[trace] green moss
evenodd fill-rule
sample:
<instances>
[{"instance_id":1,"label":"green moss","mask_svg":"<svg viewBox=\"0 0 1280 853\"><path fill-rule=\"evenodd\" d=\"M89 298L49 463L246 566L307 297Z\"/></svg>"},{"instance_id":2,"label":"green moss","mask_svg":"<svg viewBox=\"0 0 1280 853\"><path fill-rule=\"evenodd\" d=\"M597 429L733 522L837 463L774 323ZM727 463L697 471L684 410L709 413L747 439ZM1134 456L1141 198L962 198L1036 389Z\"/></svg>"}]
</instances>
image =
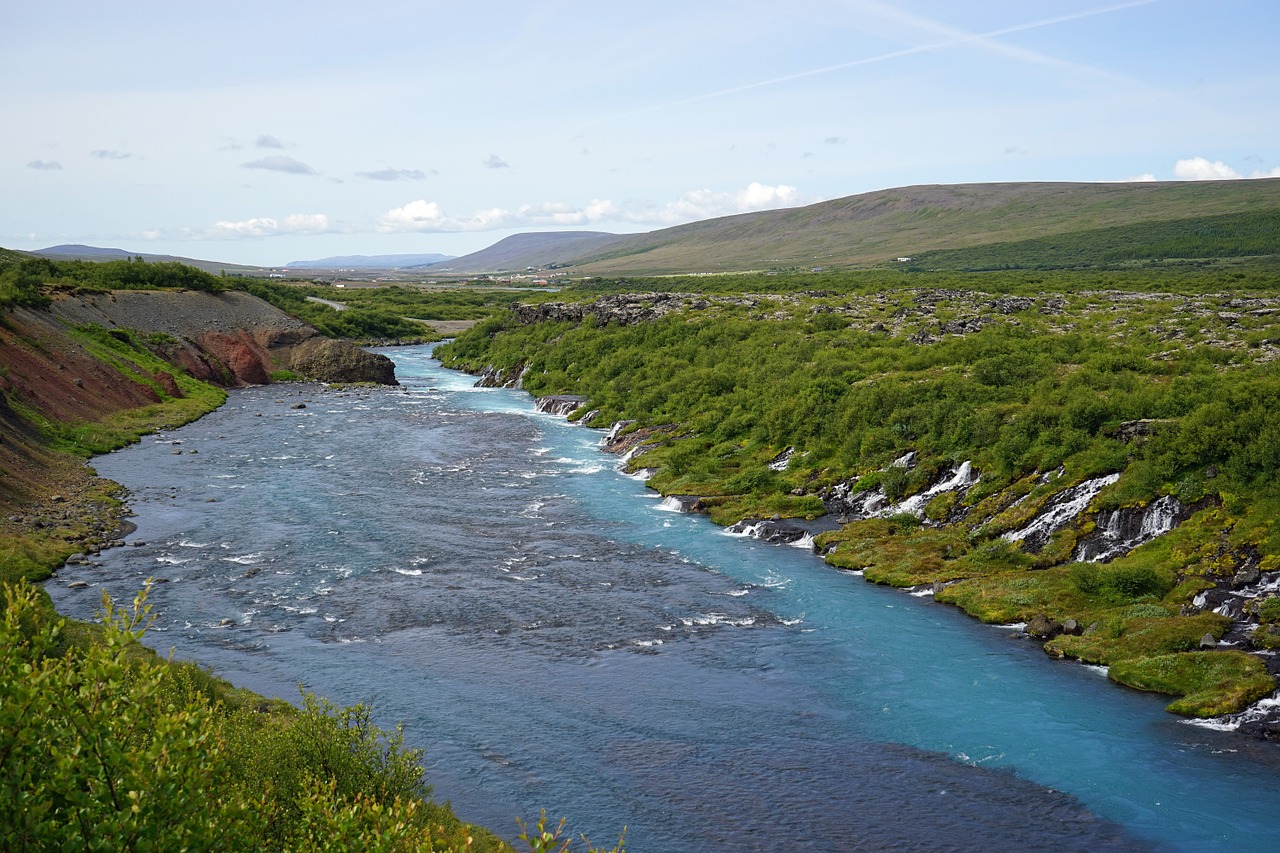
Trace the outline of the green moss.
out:
<instances>
[{"instance_id":1,"label":"green moss","mask_svg":"<svg viewBox=\"0 0 1280 853\"><path fill-rule=\"evenodd\" d=\"M1192 616L1174 616L1158 607L1154 610L1124 608L1106 612L1094 612L1091 616L1105 620L1103 627L1082 636L1061 636L1047 642L1046 649L1057 655L1107 665L1124 660L1198 650L1201 639L1208 633L1220 640L1230 625L1231 619L1215 613L1203 613Z\"/></svg>"},{"instance_id":2,"label":"green moss","mask_svg":"<svg viewBox=\"0 0 1280 853\"><path fill-rule=\"evenodd\" d=\"M1109 677L1118 682L1137 689L1163 693L1181 697L1166 707L1170 712L1186 716L1205 717L1237 712L1271 693L1276 688L1276 682L1259 659L1238 650L1156 655L1117 662L1109 667Z\"/></svg>"},{"instance_id":3,"label":"green moss","mask_svg":"<svg viewBox=\"0 0 1280 853\"><path fill-rule=\"evenodd\" d=\"M1250 639L1252 643L1256 648L1272 650L1280 649L1280 632L1277 632L1277 626L1273 624L1271 625L1261 625L1252 632Z\"/></svg>"},{"instance_id":4,"label":"green moss","mask_svg":"<svg viewBox=\"0 0 1280 853\"><path fill-rule=\"evenodd\" d=\"M824 557L828 563L840 568L863 570L865 578L876 583L905 587L937 581L947 581L963 576L968 566L955 560L971 548L959 531L952 529L921 528L913 516L910 524L904 519L870 519L849 524L838 531L824 534L816 539L819 549L836 548Z\"/></svg>"}]
</instances>

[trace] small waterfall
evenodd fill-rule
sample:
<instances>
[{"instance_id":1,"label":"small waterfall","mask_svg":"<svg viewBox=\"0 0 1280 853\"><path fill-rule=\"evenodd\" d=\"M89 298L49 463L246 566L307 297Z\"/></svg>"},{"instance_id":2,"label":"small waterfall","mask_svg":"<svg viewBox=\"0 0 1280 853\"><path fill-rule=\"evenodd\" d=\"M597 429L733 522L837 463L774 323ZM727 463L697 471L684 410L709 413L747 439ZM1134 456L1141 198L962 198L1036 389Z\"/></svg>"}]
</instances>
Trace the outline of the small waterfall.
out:
<instances>
[{"instance_id":1,"label":"small waterfall","mask_svg":"<svg viewBox=\"0 0 1280 853\"><path fill-rule=\"evenodd\" d=\"M796 448L790 445L769 463L768 469L779 472L786 470L790 461L796 453Z\"/></svg>"},{"instance_id":2,"label":"small waterfall","mask_svg":"<svg viewBox=\"0 0 1280 853\"><path fill-rule=\"evenodd\" d=\"M802 537L788 544L794 547L809 551L814 551L816 546L813 534L809 533L805 533Z\"/></svg>"},{"instance_id":3,"label":"small waterfall","mask_svg":"<svg viewBox=\"0 0 1280 853\"><path fill-rule=\"evenodd\" d=\"M1173 495L1166 495L1141 508L1124 508L1100 512L1097 518L1095 530L1079 543L1073 558L1078 561L1100 562L1109 561L1173 529L1189 514L1187 507Z\"/></svg>"},{"instance_id":4,"label":"small waterfall","mask_svg":"<svg viewBox=\"0 0 1280 853\"><path fill-rule=\"evenodd\" d=\"M910 451L902 456L894 460L889 467L894 468L910 468L914 466L917 458L917 451Z\"/></svg>"},{"instance_id":5,"label":"small waterfall","mask_svg":"<svg viewBox=\"0 0 1280 853\"><path fill-rule=\"evenodd\" d=\"M1238 713L1205 719L1186 719L1179 721L1185 724L1222 731L1235 731L1252 723L1261 722L1273 719L1280 707L1280 690Z\"/></svg>"},{"instance_id":6,"label":"small waterfall","mask_svg":"<svg viewBox=\"0 0 1280 853\"><path fill-rule=\"evenodd\" d=\"M536 399L535 409L539 412L563 416L567 416L576 410L585 402L586 398L578 395L550 395Z\"/></svg>"},{"instance_id":7,"label":"small waterfall","mask_svg":"<svg viewBox=\"0 0 1280 853\"><path fill-rule=\"evenodd\" d=\"M935 484L925 491L906 499L898 504L883 508L872 514L885 517L906 513L921 516L925 507L932 498L945 492L954 491L970 487L978 481L978 476L974 474L970 461L965 461L962 465L952 471L948 478Z\"/></svg>"},{"instance_id":8,"label":"small waterfall","mask_svg":"<svg viewBox=\"0 0 1280 853\"><path fill-rule=\"evenodd\" d=\"M680 513L686 511L685 503L675 496L668 496L661 501L657 506L658 509L663 511Z\"/></svg>"},{"instance_id":9,"label":"small waterfall","mask_svg":"<svg viewBox=\"0 0 1280 853\"><path fill-rule=\"evenodd\" d=\"M1042 547L1054 533L1078 517L1101 490L1119 479L1119 474L1115 473L1083 482L1060 493L1050 500L1042 512L1027 525L1019 530L1007 532L1000 538L1010 542L1025 541L1034 548Z\"/></svg>"}]
</instances>

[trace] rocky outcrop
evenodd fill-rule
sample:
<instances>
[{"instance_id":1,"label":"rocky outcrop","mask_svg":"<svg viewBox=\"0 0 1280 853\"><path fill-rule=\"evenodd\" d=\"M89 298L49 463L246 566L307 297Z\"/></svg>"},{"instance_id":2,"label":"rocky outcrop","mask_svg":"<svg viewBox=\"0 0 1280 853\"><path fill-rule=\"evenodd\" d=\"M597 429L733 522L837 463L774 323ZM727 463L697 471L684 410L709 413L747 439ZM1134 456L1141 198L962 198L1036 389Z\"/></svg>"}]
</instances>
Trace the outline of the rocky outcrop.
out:
<instances>
[{"instance_id":1,"label":"rocky outcrop","mask_svg":"<svg viewBox=\"0 0 1280 853\"><path fill-rule=\"evenodd\" d=\"M384 355L370 353L347 342L318 337L306 340L291 348L289 366L295 373L329 382L350 383L373 383L385 385L396 385L394 363Z\"/></svg>"},{"instance_id":2,"label":"rocky outcrop","mask_svg":"<svg viewBox=\"0 0 1280 853\"><path fill-rule=\"evenodd\" d=\"M98 422L117 413L185 396L178 383L184 374L223 387L269 383L273 372L287 370L306 378L332 382L372 382L395 385L393 362L345 342L328 340L316 330L257 298L241 293L165 292L132 291L96 293L58 291L48 309L14 308L0 314L0 507L34 505L53 483L78 483L88 475L78 459L53 450L47 435L28 417L31 412L52 423ZM104 344L121 349L108 361L91 352L92 339L75 330L90 327L105 329ZM156 368L148 353L172 365L172 370Z\"/></svg>"},{"instance_id":3,"label":"rocky outcrop","mask_svg":"<svg viewBox=\"0 0 1280 853\"><path fill-rule=\"evenodd\" d=\"M475 383L475 387L510 388L520 388L523 376L526 369L523 365L517 365L511 369L505 370L491 365L479 372L479 378Z\"/></svg>"},{"instance_id":4,"label":"rocky outcrop","mask_svg":"<svg viewBox=\"0 0 1280 853\"><path fill-rule=\"evenodd\" d=\"M384 356L370 353L347 342L327 340L316 329L251 295L238 292L211 293L196 291L118 291L107 293L57 293L48 313L59 321L73 326L86 324L141 333L158 354L200 380L226 386L268 384L272 373L286 369L309 379L328 382L368 382L395 385L393 363Z\"/></svg>"}]
</instances>

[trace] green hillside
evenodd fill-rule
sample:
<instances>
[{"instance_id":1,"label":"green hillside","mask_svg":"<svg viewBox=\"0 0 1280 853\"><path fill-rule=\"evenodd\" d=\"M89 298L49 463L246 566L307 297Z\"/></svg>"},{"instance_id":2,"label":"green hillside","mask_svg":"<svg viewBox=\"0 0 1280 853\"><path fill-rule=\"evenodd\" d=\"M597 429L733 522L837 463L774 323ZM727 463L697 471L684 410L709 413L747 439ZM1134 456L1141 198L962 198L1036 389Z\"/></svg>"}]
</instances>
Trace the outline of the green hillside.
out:
<instances>
[{"instance_id":1,"label":"green hillside","mask_svg":"<svg viewBox=\"0 0 1280 853\"><path fill-rule=\"evenodd\" d=\"M1234 215L1273 215L1280 211L1280 179L1174 183L1015 183L909 187L879 191L796 208L739 215L688 224L633 237L595 254L574 259L573 270L591 274L662 274L880 264L939 250L965 249L1065 235L1093 233L1094 240L1102 238L1104 229L1129 228L1142 223L1171 223ZM1249 242L1251 255L1280 243L1274 230L1270 242L1264 233ZM1150 237L1165 239L1173 232L1152 232ZM1139 234L1121 234L1130 241ZM1233 252L1224 241L1222 251Z\"/></svg>"}]
</instances>

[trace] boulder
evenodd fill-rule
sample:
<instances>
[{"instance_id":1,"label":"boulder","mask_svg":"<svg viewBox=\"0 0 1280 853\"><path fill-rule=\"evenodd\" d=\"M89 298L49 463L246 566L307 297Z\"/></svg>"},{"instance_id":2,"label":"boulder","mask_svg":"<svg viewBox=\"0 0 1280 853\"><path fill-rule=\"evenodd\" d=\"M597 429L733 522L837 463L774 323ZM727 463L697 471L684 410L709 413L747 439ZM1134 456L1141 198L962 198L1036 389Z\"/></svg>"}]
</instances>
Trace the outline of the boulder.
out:
<instances>
[{"instance_id":1,"label":"boulder","mask_svg":"<svg viewBox=\"0 0 1280 853\"><path fill-rule=\"evenodd\" d=\"M1216 649L1218 645L1217 640L1212 633L1205 633L1202 637L1199 643L1199 648L1202 650L1211 650Z\"/></svg>"},{"instance_id":2,"label":"boulder","mask_svg":"<svg viewBox=\"0 0 1280 853\"><path fill-rule=\"evenodd\" d=\"M1025 630L1028 635L1045 640L1049 640L1063 633L1063 625L1057 621L1051 620L1046 614L1039 614L1028 622Z\"/></svg>"},{"instance_id":3,"label":"boulder","mask_svg":"<svg viewBox=\"0 0 1280 853\"><path fill-rule=\"evenodd\" d=\"M1078 636L1082 635L1084 631L1084 627L1080 624L1078 620L1073 618L1065 620L1062 624L1062 633L1071 636Z\"/></svg>"},{"instance_id":4,"label":"boulder","mask_svg":"<svg viewBox=\"0 0 1280 853\"><path fill-rule=\"evenodd\" d=\"M387 356L369 352L348 342L321 338L312 338L294 346L290 352L290 369L306 377L324 382L347 383L374 383L384 385L398 385L394 372L394 364Z\"/></svg>"},{"instance_id":5,"label":"boulder","mask_svg":"<svg viewBox=\"0 0 1280 853\"><path fill-rule=\"evenodd\" d=\"M1232 578L1231 583L1232 588L1236 589L1258 583L1261 578L1261 573L1258 567L1254 566L1249 566L1237 571Z\"/></svg>"}]
</instances>

